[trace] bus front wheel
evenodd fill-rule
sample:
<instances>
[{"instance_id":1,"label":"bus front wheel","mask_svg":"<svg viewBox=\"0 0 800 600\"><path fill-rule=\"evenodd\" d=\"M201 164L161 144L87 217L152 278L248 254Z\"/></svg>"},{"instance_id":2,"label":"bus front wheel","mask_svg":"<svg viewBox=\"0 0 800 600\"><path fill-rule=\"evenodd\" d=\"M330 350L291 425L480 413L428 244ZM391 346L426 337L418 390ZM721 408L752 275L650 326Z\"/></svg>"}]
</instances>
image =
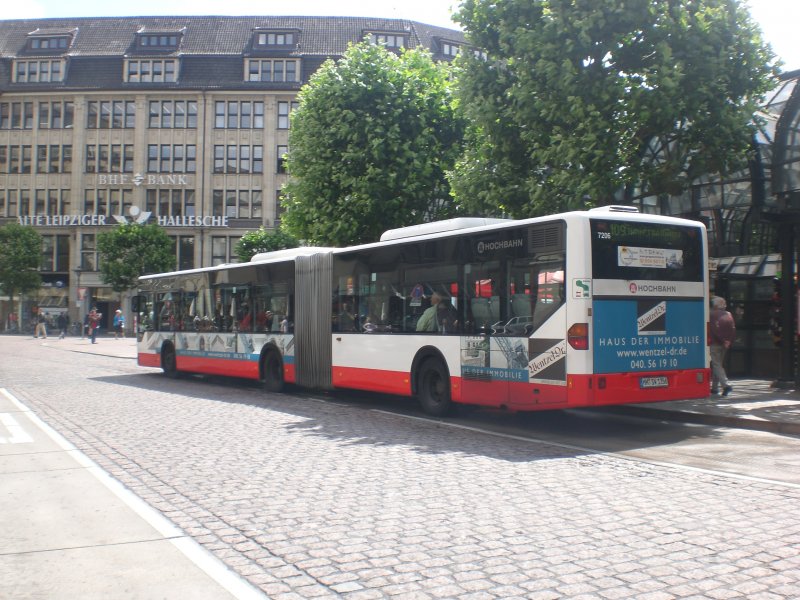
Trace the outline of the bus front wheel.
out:
<instances>
[{"instance_id":1,"label":"bus front wheel","mask_svg":"<svg viewBox=\"0 0 800 600\"><path fill-rule=\"evenodd\" d=\"M428 359L421 365L418 376L418 398L424 412L430 415L439 417L448 415L453 410L450 391L450 380L447 368L439 359Z\"/></svg>"},{"instance_id":2,"label":"bus front wheel","mask_svg":"<svg viewBox=\"0 0 800 600\"><path fill-rule=\"evenodd\" d=\"M282 362L277 352L271 351L266 354L263 365L264 386L267 391L277 393L282 392L284 388L284 384Z\"/></svg>"}]
</instances>

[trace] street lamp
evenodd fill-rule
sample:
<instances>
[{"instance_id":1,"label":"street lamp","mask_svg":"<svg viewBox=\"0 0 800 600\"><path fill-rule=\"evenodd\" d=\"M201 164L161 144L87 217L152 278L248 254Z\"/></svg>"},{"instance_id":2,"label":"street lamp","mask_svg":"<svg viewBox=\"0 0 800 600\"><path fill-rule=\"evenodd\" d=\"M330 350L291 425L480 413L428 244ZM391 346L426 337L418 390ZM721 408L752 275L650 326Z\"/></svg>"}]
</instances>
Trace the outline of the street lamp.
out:
<instances>
[{"instance_id":1,"label":"street lamp","mask_svg":"<svg viewBox=\"0 0 800 600\"><path fill-rule=\"evenodd\" d=\"M80 267L72 269L76 276L76 305L77 309L78 323L80 330L80 336L82 340L84 333L83 330L82 305L82 300L80 296L80 279L82 271Z\"/></svg>"}]
</instances>

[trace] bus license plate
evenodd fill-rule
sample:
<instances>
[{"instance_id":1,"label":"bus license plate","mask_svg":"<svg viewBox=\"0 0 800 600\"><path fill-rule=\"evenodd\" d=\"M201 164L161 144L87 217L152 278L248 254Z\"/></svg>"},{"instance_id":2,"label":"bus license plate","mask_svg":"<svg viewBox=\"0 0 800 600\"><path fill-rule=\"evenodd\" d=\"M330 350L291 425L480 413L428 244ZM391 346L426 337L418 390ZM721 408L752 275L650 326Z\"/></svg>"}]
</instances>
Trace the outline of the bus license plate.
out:
<instances>
[{"instance_id":1,"label":"bus license plate","mask_svg":"<svg viewBox=\"0 0 800 600\"><path fill-rule=\"evenodd\" d=\"M657 388L668 387L668 379L664 375L659 377L644 377L640 378L640 388L644 389L651 388Z\"/></svg>"}]
</instances>

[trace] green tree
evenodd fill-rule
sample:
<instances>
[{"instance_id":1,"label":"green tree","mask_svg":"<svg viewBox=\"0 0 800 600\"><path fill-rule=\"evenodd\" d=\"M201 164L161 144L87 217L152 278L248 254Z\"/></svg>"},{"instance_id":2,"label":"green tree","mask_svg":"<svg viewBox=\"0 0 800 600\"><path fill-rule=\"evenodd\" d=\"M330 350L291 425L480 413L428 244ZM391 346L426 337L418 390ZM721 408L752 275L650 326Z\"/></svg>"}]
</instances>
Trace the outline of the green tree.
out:
<instances>
[{"instance_id":1,"label":"green tree","mask_svg":"<svg viewBox=\"0 0 800 600\"><path fill-rule=\"evenodd\" d=\"M287 166L291 179L284 187L282 224L289 233L309 243L338 246L377 240L384 230L450 216L454 209L446 174L461 151L464 123L456 113L449 65L434 63L427 51L416 49L396 55L379 46L363 43L351 47L338 62L326 61L299 94L299 107L293 112Z\"/></svg>"},{"instance_id":2,"label":"green tree","mask_svg":"<svg viewBox=\"0 0 800 600\"><path fill-rule=\"evenodd\" d=\"M135 223L120 224L109 232L98 234L97 241L101 279L115 291L121 293L136 286L138 278L142 275L170 271L175 268L175 244L160 226L154 224L146 225Z\"/></svg>"},{"instance_id":3,"label":"green tree","mask_svg":"<svg viewBox=\"0 0 800 600\"><path fill-rule=\"evenodd\" d=\"M40 274L38 270L41 264L42 252L42 238L32 227L20 225L16 223L10 223L0 228L0 289L10 298L10 313L15 314L15 297L38 290L42 283Z\"/></svg>"},{"instance_id":4,"label":"green tree","mask_svg":"<svg viewBox=\"0 0 800 600\"><path fill-rule=\"evenodd\" d=\"M457 166L452 183L457 198L468 209L486 212L503 212L519 217L630 199L633 194L655 195L682 192L699 174L732 172L742 165L749 152L758 100L773 84L778 69L771 51L740 0L464 0L457 17L472 43L487 51L483 58L463 53L459 75L461 103L470 120L469 147Z\"/></svg>"},{"instance_id":5,"label":"green tree","mask_svg":"<svg viewBox=\"0 0 800 600\"><path fill-rule=\"evenodd\" d=\"M235 247L235 253L241 262L248 262L256 253L268 252L295 247L299 246L299 241L291 235L280 229L274 230L267 230L262 226L257 230L246 233L237 243Z\"/></svg>"}]
</instances>

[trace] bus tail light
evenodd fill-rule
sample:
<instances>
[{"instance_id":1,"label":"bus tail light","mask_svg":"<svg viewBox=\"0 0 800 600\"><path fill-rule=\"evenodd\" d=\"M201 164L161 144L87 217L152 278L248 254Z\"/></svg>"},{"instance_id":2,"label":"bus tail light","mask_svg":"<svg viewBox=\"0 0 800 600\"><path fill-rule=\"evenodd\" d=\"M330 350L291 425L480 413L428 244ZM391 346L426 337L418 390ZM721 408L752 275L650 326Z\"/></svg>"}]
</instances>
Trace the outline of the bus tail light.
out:
<instances>
[{"instance_id":1,"label":"bus tail light","mask_svg":"<svg viewBox=\"0 0 800 600\"><path fill-rule=\"evenodd\" d=\"M588 350L589 346L588 333L588 323L575 323L568 329L567 336L568 342L570 346L577 350Z\"/></svg>"}]
</instances>

